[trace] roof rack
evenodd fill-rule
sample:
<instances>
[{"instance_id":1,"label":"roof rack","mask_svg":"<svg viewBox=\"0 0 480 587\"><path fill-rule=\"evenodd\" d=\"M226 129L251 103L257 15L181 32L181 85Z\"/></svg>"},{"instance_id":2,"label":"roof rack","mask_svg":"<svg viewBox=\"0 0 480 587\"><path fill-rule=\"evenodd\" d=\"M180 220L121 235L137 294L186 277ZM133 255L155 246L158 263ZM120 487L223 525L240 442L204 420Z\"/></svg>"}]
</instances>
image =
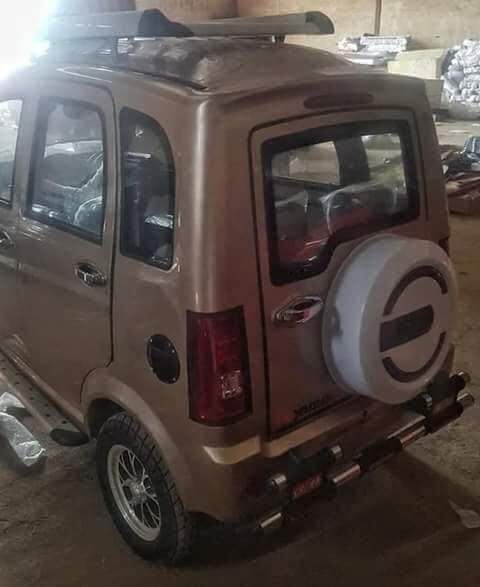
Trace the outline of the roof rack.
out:
<instances>
[{"instance_id":1,"label":"roof rack","mask_svg":"<svg viewBox=\"0 0 480 587\"><path fill-rule=\"evenodd\" d=\"M53 19L42 36L47 41L56 42L82 40L97 38L111 39L128 38L177 37L269 37L281 39L289 35L325 35L334 33L334 26L329 17L320 12L312 12L260 17L231 18L189 23L185 25L169 20L158 8L142 11L127 11L79 16L70 16Z\"/></svg>"}]
</instances>

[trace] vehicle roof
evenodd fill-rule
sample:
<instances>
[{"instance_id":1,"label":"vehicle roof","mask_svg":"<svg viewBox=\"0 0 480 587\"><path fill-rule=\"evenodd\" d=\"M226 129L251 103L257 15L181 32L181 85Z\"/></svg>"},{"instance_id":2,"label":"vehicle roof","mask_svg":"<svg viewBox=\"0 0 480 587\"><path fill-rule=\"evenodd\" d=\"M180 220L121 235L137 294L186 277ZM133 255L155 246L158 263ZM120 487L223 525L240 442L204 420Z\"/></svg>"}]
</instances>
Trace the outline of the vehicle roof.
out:
<instances>
[{"instance_id":1,"label":"vehicle roof","mask_svg":"<svg viewBox=\"0 0 480 587\"><path fill-rule=\"evenodd\" d=\"M323 76L350 73L368 72L338 56L328 52L298 45L259 40L219 38L158 38L120 42L118 49L107 52L97 41L82 44L81 49L77 43L53 46L45 57L38 60L38 64L90 66L99 64L104 68L144 74L163 80L169 80L202 92L224 93L290 85L296 81L317 80Z\"/></svg>"}]
</instances>

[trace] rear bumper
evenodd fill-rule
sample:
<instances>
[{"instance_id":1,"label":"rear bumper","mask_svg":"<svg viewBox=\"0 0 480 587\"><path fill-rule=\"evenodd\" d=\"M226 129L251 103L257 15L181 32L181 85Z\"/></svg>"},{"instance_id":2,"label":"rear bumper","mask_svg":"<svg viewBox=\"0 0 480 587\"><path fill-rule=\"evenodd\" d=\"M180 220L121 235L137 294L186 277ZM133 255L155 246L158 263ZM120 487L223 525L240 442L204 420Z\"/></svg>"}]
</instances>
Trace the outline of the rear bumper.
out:
<instances>
[{"instance_id":1,"label":"rear bumper","mask_svg":"<svg viewBox=\"0 0 480 587\"><path fill-rule=\"evenodd\" d=\"M475 403L473 396L464 389L471 379L464 373L460 373L432 388L409 405L410 420L385 438L364 448L356 457L348 462L342 462L343 452L341 444L336 444L324 449L308 459L292 463L268 478L265 487L265 492L270 494L275 504L267 514L249 522L250 527L261 529L277 526L281 521L284 509L293 502L314 493L320 498L332 499L341 487L365 475L390 459L423 437L437 432L461 417L465 411Z\"/></svg>"},{"instance_id":2,"label":"rear bumper","mask_svg":"<svg viewBox=\"0 0 480 587\"><path fill-rule=\"evenodd\" d=\"M474 403L474 398L464 390L470 379L466 374L461 373L450 377L446 376L439 380L413 402L395 412L395 418L382 428L375 424L376 434L367 438L367 425L353 426L338 437L332 438L330 443L324 443L315 450L304 450L300 447L275 458L269 458L260 452L255 440L239 447L239 458L233 463L220 462L209 455L209 489L218 488L219 493L212 506L207 513L222 521L252 528L278 524L284 510L292 503L309 494L314 494L326 498L332 498L342 486L368 473L423 437L436 432L462 416L465 410Z\"/></svg>"}]
</instances>

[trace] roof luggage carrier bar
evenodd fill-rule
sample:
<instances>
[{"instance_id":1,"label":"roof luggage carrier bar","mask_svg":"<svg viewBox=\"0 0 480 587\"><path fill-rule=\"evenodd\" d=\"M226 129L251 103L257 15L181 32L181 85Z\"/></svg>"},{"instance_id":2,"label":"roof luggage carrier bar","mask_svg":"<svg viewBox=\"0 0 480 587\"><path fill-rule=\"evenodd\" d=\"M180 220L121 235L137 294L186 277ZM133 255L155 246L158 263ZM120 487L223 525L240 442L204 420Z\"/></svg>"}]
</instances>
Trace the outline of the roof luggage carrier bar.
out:
<instances>
[{"instance_id":1,"label":"roof luggage carrier bar","mask_svg":"<svg viewBox=\"0 0 480 587\"><path fill-rule=\"evenodd\" d=\"M157 8L143 11L127 11L79 16L62 17L51 20L43 36L44 39L53 43L92 39L149 38L178 37L269 37L280 40L289 35L325 35L334 33L334 26L329 17L320 12L312 12L260 17L231 18L181 24L170 20Z\"/></svg>"}]
</instances>

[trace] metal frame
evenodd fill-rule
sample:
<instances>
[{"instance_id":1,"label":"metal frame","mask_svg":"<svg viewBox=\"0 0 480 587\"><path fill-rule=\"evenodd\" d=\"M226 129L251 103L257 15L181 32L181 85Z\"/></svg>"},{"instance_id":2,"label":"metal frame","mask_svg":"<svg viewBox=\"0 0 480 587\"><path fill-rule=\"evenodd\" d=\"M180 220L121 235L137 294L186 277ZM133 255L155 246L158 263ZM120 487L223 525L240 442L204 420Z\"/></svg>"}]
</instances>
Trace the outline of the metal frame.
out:
<instances>
[{"instance_id":1,"label":"metal frame","mask_svg":"<svg viewBox=\"0 0 480 587\"><path fill-rule=\"evenodd\" d=\"M220 19L193 23L185 25L169 20L158 8L142 11L126 11L110 13L63 17L52 20L42 36L46 40L53 42L100 38L124 38L128 37L139 38L172 37L269 37L280 39L288 35L325 35L334 33L335 29L331 19L321 12L311 12L261 17L251 17Z\"/></svg>"},{"instance_id":2,"label":"metal frame","mask_svg":"<svg viewBox=\"0 0 480 587\"><path fill-rule=\"evenodd\" d=\"M196 36L241 36L280 37L292 35L323 35L334 34L335 30L334 24L328 16L321 12L311 12L259 17L251 17L220 19L216 19L204 22L192 23L189 27Z\"/></svg>"}]
</instances>

